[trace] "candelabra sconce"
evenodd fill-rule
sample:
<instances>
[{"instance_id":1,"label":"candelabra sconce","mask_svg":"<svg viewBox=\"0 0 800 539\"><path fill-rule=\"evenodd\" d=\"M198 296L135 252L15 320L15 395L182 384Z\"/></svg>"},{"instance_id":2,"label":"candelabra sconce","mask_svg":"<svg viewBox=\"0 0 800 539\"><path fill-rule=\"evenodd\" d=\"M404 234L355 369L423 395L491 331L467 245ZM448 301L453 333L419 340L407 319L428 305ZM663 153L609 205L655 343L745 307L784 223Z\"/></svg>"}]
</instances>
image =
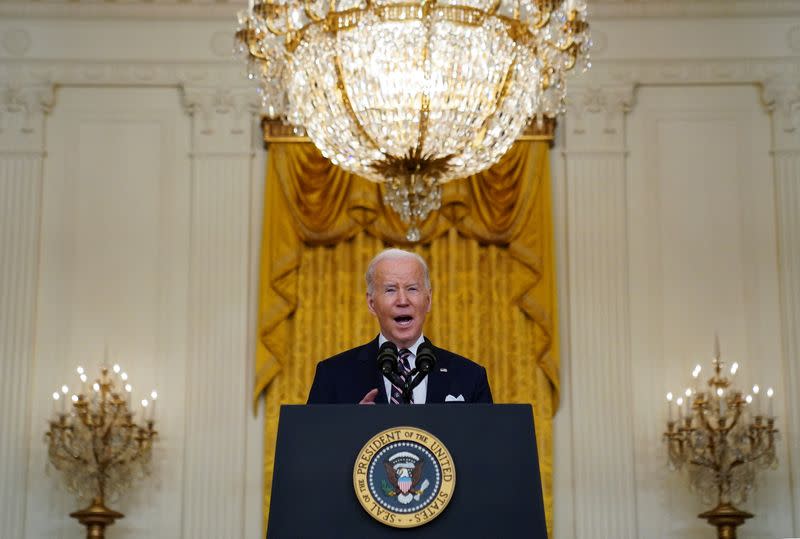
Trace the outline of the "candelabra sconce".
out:
<instances>
[{"instance_id":1,"label":"candelabra sconce","mask_svg":"<svg viewBox=\"0 0 800 539\"><path fill-rule=\"evenodd\" d=\"M81 390L71 393L66 384L53 394L53 414L46 437L49 460L53 467L61 472L66 488L81 500L90 502L86 508L69 514L87 528L87 539L104 539L105 529L124 515L107 507L104 503L114 501L138 479L149 473L153 442L157 435L155 424L155 406L158 395L153 390L147 399L142 399L140 412L134 412L131 402L133 389L125 372L117 364L110 370L103 364L99 377L90 384L83 367L77 369L81 382Z\"/></svg>"},{"instance_id":2,"label":"candelabra sconce","mask_svg":"<svg viewBox=\"0 0 800 539\"><path fill-rule=\"evenodd\" d=\"M736 539L736 528L755 515L734 507L745 502L754 485L757 469L777 468L776 441L778 436L773 408L774 391L770 388L766 391L768 401L766 414L762 411L763 403L759 386L753 386L751 394L746 395L731 385L739 366L734 362L728 371L721 360L717 341L713 362L713 374L708 380L706 389L688 388L675 401L672 393L667 394L669 416L663 437L668 449L668 462L671 470L687 470L691 490L699 493L704 504L716 504L715 508L697 515L717 528L717 539ZM702 369L698 364L692 374L696 384Z\"/></svg>"}]
</instances>

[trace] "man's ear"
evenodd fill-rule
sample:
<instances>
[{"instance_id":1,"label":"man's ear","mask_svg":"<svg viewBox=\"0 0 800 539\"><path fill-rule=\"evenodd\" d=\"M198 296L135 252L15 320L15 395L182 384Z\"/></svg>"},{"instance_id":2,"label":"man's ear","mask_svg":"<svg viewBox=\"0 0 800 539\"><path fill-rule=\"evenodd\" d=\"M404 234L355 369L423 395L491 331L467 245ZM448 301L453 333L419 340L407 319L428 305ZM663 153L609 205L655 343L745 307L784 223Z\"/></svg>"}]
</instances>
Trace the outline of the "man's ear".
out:
<instances>
[{"instance_id":1,"label":"man's ear","mask_svg":"<svg viewBox=\"0 0 800 539\"><path fill-rule=\"evenodd\" d=\"M428 292L428 296L429 296L428 300L428 304L426 312L430 312L431 311L432 303L432 289L429 289Z\"/></svg>"},{"instance_id":2,"label":"man's ear","mask_svg":"<svg viewBox=\"0 0 800 539\"><path fill-rule=\"evenodd\" d=\"M371 314L376 315L374 307L374 302L372 297L370 293L367 293L366 296L367 305L369 310Z\"/></svg>"}]
</instances>

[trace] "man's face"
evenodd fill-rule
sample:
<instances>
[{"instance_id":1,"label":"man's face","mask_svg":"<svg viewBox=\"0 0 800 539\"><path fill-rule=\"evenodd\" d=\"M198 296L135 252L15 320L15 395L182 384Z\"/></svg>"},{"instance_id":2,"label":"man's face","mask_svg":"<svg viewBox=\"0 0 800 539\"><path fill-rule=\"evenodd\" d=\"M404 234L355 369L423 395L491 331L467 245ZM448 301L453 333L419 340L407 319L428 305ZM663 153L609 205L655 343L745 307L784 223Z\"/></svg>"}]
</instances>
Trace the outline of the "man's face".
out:
<instances>
[{"instance_id":1,"label":"man's face","mask_svg":"<svg viewBox=\"0 0 800 539\"><path fill-rule=\"evenodd\" d=\"M367 293L367 301L370 312L378 319L382 334L400 348L407 348L414 344L421 334L425 318L431 307L431 292L426 289L423 270L418 261L411 258L381 260L376 266L372 294Z\"/></svg>"}]
</instances>

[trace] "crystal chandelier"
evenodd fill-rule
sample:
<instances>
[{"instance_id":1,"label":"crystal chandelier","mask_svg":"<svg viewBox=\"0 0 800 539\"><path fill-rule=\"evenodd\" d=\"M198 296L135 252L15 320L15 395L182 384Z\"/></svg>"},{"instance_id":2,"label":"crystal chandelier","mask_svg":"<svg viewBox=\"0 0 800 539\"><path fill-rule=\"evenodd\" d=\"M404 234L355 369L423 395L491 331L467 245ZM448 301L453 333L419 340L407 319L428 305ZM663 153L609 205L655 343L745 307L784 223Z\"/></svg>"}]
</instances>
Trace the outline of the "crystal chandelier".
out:
<instances>
[{"instance_id":1,"label":"crystal chandelier","mask_svg":"<svg viewBox=\"0 0 800 539\"><path fill-rule=\"evenodd\" d=\"M100 370L100 376L90 384L86 373L81 366L77 370L81 383L81 390L71 394L67 384L52 394L54 411L46 436L49 460L53 467L61 472L66 488L83 500L90 501L90 506L70 514L87 528L87 537L103 538L105 528L124 515L105 506L107 500L113 501L137 479L148 473L153 443L157 433L154 429L155 406L158 395L154 390L142 402L141 414L135 414L131 402L132 387L125 372L116 364L110 371L104 364Z\"/></svg>"},{"instance_id":2,"label":"crystal chandelier","mask_svg":"<svg viewBox=\"0 0 800 539\"><path fill-rule=\"evenodd\" d=\"M588 68L589 37L585 0L252 0L248 10L240 12L236 36L239 49L249 60L250 77L259 80L265 116L284 120L311 139L325 157L346 170L385 185L384 201L409 225L409 241L419 238L418 225L441 204L441 183L481 172L499 160L531 120L555 116L564 111L565 74L575 67Z\"/></svg>"},{"instance_id":3,"label":"crystal chandelier","mask_svg":"<svg viewBox=\"0 0 800 539\"><path fill-rule=\"evenodd\" d=\"M775 427L773 391L770 387L766 393L766 412L759 385L753 386L752 393L746 395L732 386L739 365L734 362L726 373L716 343L713 364L714 371L705 388L689 387L673 403L674 395L667 393L669 415L664 439L668 449L669 467L674 470L686 469L691 489L700 494L704 504L717 503L716 507L699 515L717 528L719 538L736 538L736 528L754 515L734 507L746 500L754 485L756 472L760 468L777 467L776 442L778 431ZM692 374L694 381L698 381L702 368L697 364Z\"/></svg>"}]
</instances>

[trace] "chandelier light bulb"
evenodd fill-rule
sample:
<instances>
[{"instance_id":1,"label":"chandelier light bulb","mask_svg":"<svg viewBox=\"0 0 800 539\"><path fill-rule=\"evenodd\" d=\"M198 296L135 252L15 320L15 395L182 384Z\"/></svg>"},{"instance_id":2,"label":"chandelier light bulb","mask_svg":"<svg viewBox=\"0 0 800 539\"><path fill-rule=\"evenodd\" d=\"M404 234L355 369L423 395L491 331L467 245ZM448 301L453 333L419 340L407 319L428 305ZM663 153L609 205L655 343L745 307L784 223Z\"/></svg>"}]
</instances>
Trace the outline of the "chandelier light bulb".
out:
<instances>
[{"instance_id":1,"label":"chandelier light bulb","mask_svg":"<svg viewBox=\"0 0 800 539\"><path fill-rule=\"evenodd\" d=\"M92 387L95 392L99 392L100 390L100 384L96 382L95 382Z\"/></svg>"},{"instance_id":2,"label":"chandelier light bulb","mask_svg":"<svg viewBox=\"0 0 800 539\"><path fill-rule=\"evenodd\" d=\"M753 400L753 398L751 394L748 394L745 398L745 400L747 404L751 404Z\"/></svg>"},{"instance_id":3,"label":"chandelier light bulb","mask_svg":"<svg viewBox=\"0 0 800 539\"><path fill-rule=\"evenodd\" d=\"M120 375L121 380L123 381L127 381L128 379L128 375L126 372L122 372Z\"/></svg>"},{"instance_id":4,"label":"chandelier light bulb","mask_svg":"<svg viewBox=\"0 0 800 539\"><path fill-rule=\"evenodd\" d=\"M739 366L738 362L734 362L731 366L730 369L730 373L731 375L735 375L738 370Z\"/></svg>"},{"instance_id":5,"label":"chandelier light bulb","mask_svg":"<svg viewBox=\"0 0 800 539\"><path fill-rule=\"evenodd\" d=\"M78 366L76 370L79 375L84 375L84 368L82 366Z\"/></svg>"},{"instance_id":6,"label":"chandelier light bulb","mask_svg":"<svg viewBox=\"0 0 800 539\"><path fill-rule=\"evenodd\" d=\"M144 408L148 407L149 403L147 399L142 399L141 404Z\"/></svg>"},{"instance_id":7,"label":"chandelier light bulb","mask_svg":"<svg viewBox=\"0 0 800 539\"><path fill-rule=\"evenodd\" d=\"M691 388L687 388L684 393L686 397L690 397L692 394L692 390Z\"/></svg>"},{"instance_id":8,"label":"chandelier light bulb","mask_svg":"<svg viewBox=\"0 0 800 539\"><path fill-rule=\"evenodd\" d=\"M156 390L153 390L150 395L153 401L154 401L158 398L158 394Z\"/></svg>"},{"instance_id":9,"label":"chandelier light bulb","mask_svg":"<svg viewBox=\"0 0 800 539\"><path fill-rule=\"evenodd\" d=\"M758 385L754 385L752 389L753 393L753 394L758 395L760 390L759 386Z\"/></svg>"},{"instance_id":10,"label":"chandelier light bulb","mask_svg":"<svg viewBox=\"0 0 800 539\"><path fill-rule=\"evenodd\" d=\"M81 374L80 377L81 382L83 383L87 382L88 378L86 375L87 374Z\"/></svg>"},{"instance_id":11,"label":"chandelier light bulb","mask_svg":"<svg viewBox=\"0 0 800 539\"><path fill-rule=\"evenodd\" d=\"M697 379L702 369L701 365L697 364L694 369L692 373L693 378Z\"/></svg>"},{"instance_id":12,"label":"chandelier light bulb","mask_svg":"<svg viewBox=\"0 0 800 539\"><path fill-rule=\"evenodd\" d=\"M52 396L53 400L57 401L60 399L60 395L58 391L57 391L52 394Z\"/></svg>"},{"instance_id":13,"label":"chandelier light bulb","mask_svg":"<svg viewBox=\"0 0 800 539\"><path fill-rule=\"evenodd\" d=\"M724 392L723 388L717 388L716 393L719 398L723 397L724 393Z\"/></svg>"},{"instance_id":14,"label":"chandelier light bulb","mask_svg":"<svg viewBox=\"0 0 800 539\"><path fill-rule=\"evenodd\" d=\"M667 401L672 402L673 398L673 394L672 392L668 392L666 396Z\"/></svg>"},{"instance_id":15,"label":"chandelier light bulb","mask_svg":"<svg viewBox=\"0 0 800 539\"><path fill-rule=\"evenodd\" d=\"M682 397L679 397L676 402L676 403L679 407L682 406L684 401Z\"/></svg>"},{"instance_id":16,"label":"chandelier light bulb","mask_svg":"<svg viewBox=\"0 0 800 539\"><path fill-rule=\"evenodd\" d=\"M65 396L69 391L69 389L67 385L62 385L61 390L61 391Z\"/></svg>"},{"instance_id":17,"label":"chandelier light bulb","mask_svg":"<svg viewBox=\"0 0 800 539\"><path fill-rule=\"evenodd\" d=\"M121 370L121 368L119 364L114 364L112 368L112 369L115 374L119 374Z\"/></svg>"},{"instance_id":18,"label":"chandelier light bulb","mask_svg":"<svg viewBox=\"0 0 800 539\"><path fill-rule=\"evenodd\" d=\"M128 393L132 392L132 385L130 384L126 384L124 387L127 393L128 391Z\"/></svg>"},{"instance_id":19,"label":"chandelier light bulb","mask_svg":"<svg viewBox=\"0 0 800 539\"><path fill-rule=\"evenodd\" d=\"M773 388L769 387L767 391L767 397L772 398L774 394Z\"/></svg>"},{"instance_id":20,"label":"chandelier light bulb","mask_svg":"<svg viewBox=\"0 0 800 539\"><path fill-rule=\"evenodd\" d=\"M74 394L71 397L71 399L73 403L77 403L79 400L79 399L78 395Z\"/></svg>"}]
</instances>

